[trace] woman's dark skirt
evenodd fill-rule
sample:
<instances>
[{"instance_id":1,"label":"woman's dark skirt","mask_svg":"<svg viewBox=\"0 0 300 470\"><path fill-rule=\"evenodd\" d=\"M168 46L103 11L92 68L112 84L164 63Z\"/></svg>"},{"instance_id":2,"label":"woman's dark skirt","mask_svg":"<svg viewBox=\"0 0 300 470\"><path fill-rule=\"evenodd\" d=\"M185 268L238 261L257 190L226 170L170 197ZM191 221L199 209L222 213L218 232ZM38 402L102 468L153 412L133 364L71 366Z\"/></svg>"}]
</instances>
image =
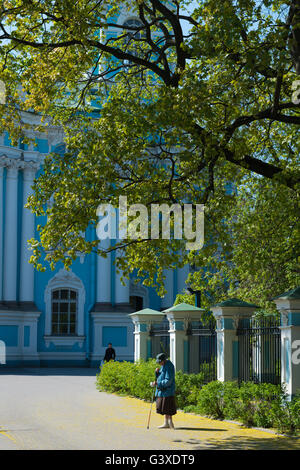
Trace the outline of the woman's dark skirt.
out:
<instances>
[{"instance_id":1,"label":"woman's dark skirt","mask_svg":"<svg viewBox=\"0 0 300 470\"><path fill-rule=\"evenodd\" d=\"M176 403L175 398L174 396L170 396L168 397L157 397L156 400L156 412L163 415L167 415L171 416L176 414Z\"/></svg>"}]
</instances>

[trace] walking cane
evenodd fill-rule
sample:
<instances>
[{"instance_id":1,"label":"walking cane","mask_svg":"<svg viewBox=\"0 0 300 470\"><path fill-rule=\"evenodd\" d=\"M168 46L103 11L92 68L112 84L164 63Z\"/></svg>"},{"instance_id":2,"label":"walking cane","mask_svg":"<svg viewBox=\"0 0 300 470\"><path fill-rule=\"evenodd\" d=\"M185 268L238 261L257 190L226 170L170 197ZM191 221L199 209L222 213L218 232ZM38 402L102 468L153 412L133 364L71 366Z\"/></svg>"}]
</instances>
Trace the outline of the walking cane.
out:
<instances>
[{"instance_id":1,"label":"walking cane","mask_svg":"<svg viewBox=\"0 0 300 470\"><path fill-rule=\"evenodd\" d=\"M148 419L147 429L149 429L150 418L151 416L152 407L154 399L155 393L155 385L153 388L153 392L151 405L149 414ZM155 374L155 381L157 380L158 374L156 369Z\"/></svg>"},{"instance_id":2,"label":"walking cane","mask_svg":"<svg viewBox=\"0 0 300 470\"><path fill-rule=\"evenodd\" d=\"M147 430L149 429L150 418L151 416L152 407L154 399L155 392L155 388L154 386L153 392L151 405L149 415L148 417Z\"/></svg>"}]
</instances>

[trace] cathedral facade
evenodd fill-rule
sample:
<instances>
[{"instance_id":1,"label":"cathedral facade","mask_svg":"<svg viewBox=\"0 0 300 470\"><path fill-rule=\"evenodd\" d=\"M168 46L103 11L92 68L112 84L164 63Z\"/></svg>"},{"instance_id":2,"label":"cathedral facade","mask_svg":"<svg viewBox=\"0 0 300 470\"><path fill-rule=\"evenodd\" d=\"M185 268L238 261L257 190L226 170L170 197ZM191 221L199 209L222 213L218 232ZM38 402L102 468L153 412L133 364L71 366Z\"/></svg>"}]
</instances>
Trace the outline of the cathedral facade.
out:
<instances>
[{"instance_id":1,"label":"cathedral facade","mask_svg":"<svg viewBox=\"0 0 300 470\"><path fill-rule=\"evenodd\" d=\"M53 272L50 267L44 272L36 271L28 261L31 255L27 241L38 236L36 225L45 223L44 217L37 217L24 207L32 188L33 181L43 170L43 162L47 154L52 151L59 152L63 145L63 136L60 129L49 126L47 133L24 131L34 142L30 145L12 146L8 134L1 136L0 145L0 342L5 351L5 361L0 362L0 367L19 366L97 366L103 358L107 344L111 342L116 352L116 359L132 361L134 357L134 326L128 314L149 307L155 310L163 310L173 305L177 293L182 293L189 270L188 266L177 270L169 270L165 272L166 277L165 286L168 294L163 298L159 298L153 289L134 283L134 278L126 281L125 286L121 283L121 273L116 272L114 261L118 253L112 253L106 258L93 254L79 256L67 272L60 263ZM23 115L24 120L33 130L39 123L39 117L31 112ZM126 12L122 12L118 20L119 24L135 21L134 17ZM88 228L86 236L91 238L96 235ZM118 33L112 28L106 33L112 35Z\"/></svg>"}]
</instances>

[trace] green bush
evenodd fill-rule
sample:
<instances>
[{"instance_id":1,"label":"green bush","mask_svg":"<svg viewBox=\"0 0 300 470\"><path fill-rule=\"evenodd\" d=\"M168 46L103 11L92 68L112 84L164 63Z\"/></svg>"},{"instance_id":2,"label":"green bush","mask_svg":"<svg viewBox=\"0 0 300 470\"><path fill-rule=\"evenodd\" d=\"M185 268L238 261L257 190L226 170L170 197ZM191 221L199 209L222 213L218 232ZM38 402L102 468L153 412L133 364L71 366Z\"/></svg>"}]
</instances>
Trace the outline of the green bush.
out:
<instances>
[{"instance_id":1,"label":"green bush","mask_svg":"<svg viewBox=\"0 0 300 470\"><path fill-rule=\"evenodd\" d=\"M233 404L238 395L238 385L234 382L227 382L225 383L217 381L213 381L203 386L198 396L197 404L195 408L195 411L208 416L218 419L231 418L231 419L235 417Z\"/></svg>"},{"instance_id":2,"label":"green bush","mask_svg":"<svg viewBox=\"0 0 300 470\"><path fill-rule=\"evenodd\" d=\"M150 382L155 380L155 369L157 366L155 360L143 361L135 362L137 363L111 361L104 363L100 371L97 375L96 386L99 391L105 391L119 394L132 396L149 401L151 401L153 393L153 390L150 386Z\"/></svg>"},{"instance_id":3,"label":"green bush","mask_svg":"<svg viewBox=\"0 0 300 470\"><path fill-rule=\"evenodd\" d=\"M236 410L235 413L243 424L248 427L254 426L265 427L270 427L273 425L272 414L272 409L275 405L277 401L281 399L283 392L281 386L263 383L264 384L257 384L249 382L243 382L240 386L238 399L235 403Z\"/></svg>"},{"instance_id":4,"label":"green bush","mask_svg":"<svg viewBox=\"0 0 300 470\"><path fill-rule=\"evenodd\" d=\"M186 374L178 370L175 377L176 383L176 399L178 408L188 412L194 412L218 419L234 419L239 421L247 427L255 426L267 428L274 427L281 433L295 434L300 431L300 396L295 397L292 401L288 401L286 394L280 385L264 384L258 384L247 382L239 385L235 382L224 382L214 381L204 385L204 373L194 374ZM97 390L131 396L149 401L153 398L153 390L150 386L150 382L155 380L155 370L157 366L155 360L141 361L136 363L111 361L104 364L96 379Z\"/></svg>"},{"instance_id":5,"label":"green bush","mask_svg":"<svg viewBox=\"0 0 300 470\"><path fill-rule=\"evenodd\" d=\"M175 376L176 388L176 400L178 408L184 410L188 407L195 406L197 403L199 392L204 383L204 373L196 374L186 374L181 371L177 371Z\"/></svg>"},{"instance_id":6,"label":"green bush","mask_svg":"<svg viewBox=\"0 0 300 470\"><path fill-rule=\"evenodd\" d=\"M298 433L300 430L300 395L298 395L291 400L292 401L287 400L286 394L274 403L271 411L272 419L274 425L279 433L283 433L291 435Z\"/></svg>"}]
</instances>

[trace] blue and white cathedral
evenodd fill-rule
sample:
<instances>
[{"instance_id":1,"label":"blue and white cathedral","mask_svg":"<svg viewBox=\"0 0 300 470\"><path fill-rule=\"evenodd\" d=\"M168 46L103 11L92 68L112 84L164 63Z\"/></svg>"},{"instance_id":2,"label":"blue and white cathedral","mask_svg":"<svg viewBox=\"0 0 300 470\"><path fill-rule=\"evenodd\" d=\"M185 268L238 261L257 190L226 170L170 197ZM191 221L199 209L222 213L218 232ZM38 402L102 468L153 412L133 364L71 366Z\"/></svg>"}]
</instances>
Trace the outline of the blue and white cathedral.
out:
<instances>
[{"instance_id":1,"label":"blue and white cathedral","mask_svg":"<svg viewBox=\"0 0 300 470\"><path fill-rule=\"evenodd\" d=\"M29 145L11 146L8 133L0 137L0 344L5 345L6 359L5 364L0 362L0 368L14 366L79 366L92 367L99 366L109 342L115 347L117 360L134 361L134 325L128 314L148 307L159 311L172 306L177 294L183 292L189 271L189 266L175 270L167 270L165 285L167 292L165 298L160 298L153 289L134 283L134 279L126 280L125 286L120 282L121 274L116 272L114 261L118 254L112 253L106 258L92 254L79 256L67 272L60 263L54 272L49 268L44 272L36 271L29 262L31 254L28 248L27 240L38 237L37 225L46 222L42 217L37 217L24 207L31 192L33 181L43 169L43 162L47 154L52 151L59 151L63 146L63 134L61 129L49 126L46 134L27 130L23 132L35 142ZM33 130L39 123L39 116L32 113L24 113L22 118ZM117 21L120 25L137 19L127 11L122 11ZM119 31L111 28L106 34L114 35Z\"/></svg>"}]
</instances>

